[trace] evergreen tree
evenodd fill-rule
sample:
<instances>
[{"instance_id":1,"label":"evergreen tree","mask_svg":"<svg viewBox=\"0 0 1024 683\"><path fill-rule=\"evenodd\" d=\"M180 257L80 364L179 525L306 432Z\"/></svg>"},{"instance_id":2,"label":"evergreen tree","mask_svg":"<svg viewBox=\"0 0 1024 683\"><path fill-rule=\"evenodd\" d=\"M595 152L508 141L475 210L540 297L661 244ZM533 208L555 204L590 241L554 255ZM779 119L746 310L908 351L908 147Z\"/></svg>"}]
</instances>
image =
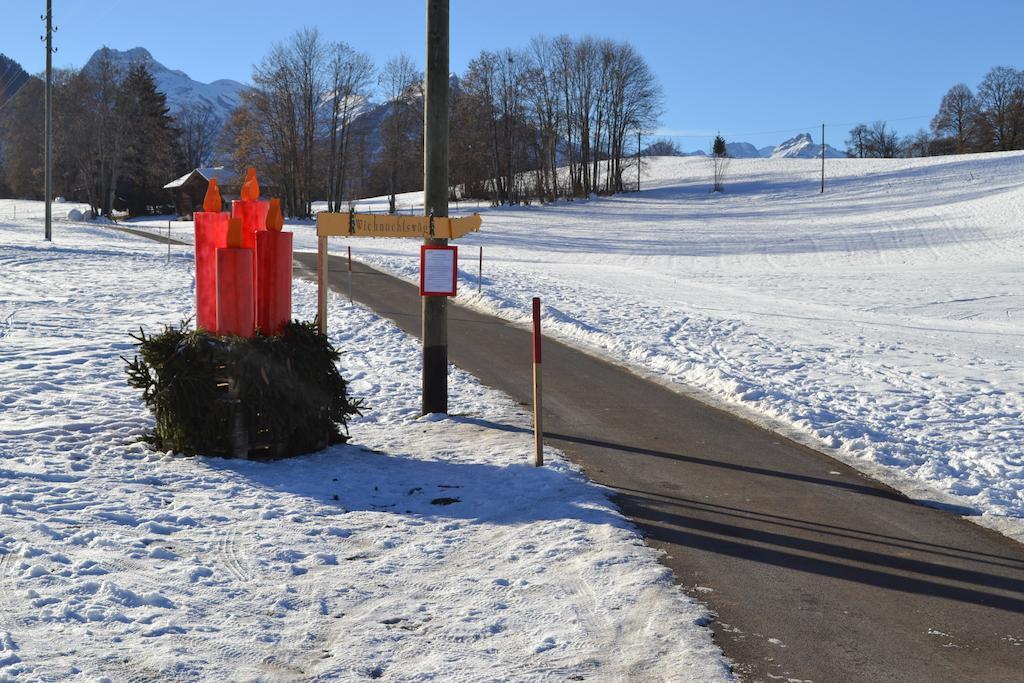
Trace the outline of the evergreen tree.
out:
<instances>
[{"instance_id":1,"label":"evergreen tree","mask_svg":"<svg viewBox=\"0 0 1024 683\"><path fill-rule=\"evenodd\" d=\"M716 135L712 145L711 155L711 159L713 174L713 192L721 192L725 190L723 184L729 161L727 151L726 142L721 135Z\"/></svg>"},{"instance_id":2,"label":"evergreen tree","mask_svg":"<svg viewBox=\"0 0 1024 683\"><path fill-rule=\"evenodd\" d=\"M10 194L16 197L31 199L42 199L44 178L44 140L43 127L39 124L43 119L44 83L36 78L31 78L4 107L0 114L0 180Z\"/></svg>"},{"instance_id":3,"label":"evergreen tree","mask_svg":"<svg viewBox=\"0 0 1024 683\"><path fill-rule=\"evenodd\" d=\"M124 162L118 183L118 195L124 202L130 214L135 215L150 213L169 203L163 187L167 180L183 170L184 161L178 158L177 135L166 102L165 94L157 90L155 81L146 65L141 63L132 67L122 84L122 96L118 103L123 109L121 117L127 124Z\"/></svg>"},{"instance_id":4,"label":"evergreen tree","mask_svg":"<svg viewBox=\"0 0 1024 683\"><path fill-rule=\"evenodd\" d=\"M727 156L726 142L721 135L717 135L713 141L712 150L712 154L716 157L722 158Z\"/></svg>"}]
</instances>

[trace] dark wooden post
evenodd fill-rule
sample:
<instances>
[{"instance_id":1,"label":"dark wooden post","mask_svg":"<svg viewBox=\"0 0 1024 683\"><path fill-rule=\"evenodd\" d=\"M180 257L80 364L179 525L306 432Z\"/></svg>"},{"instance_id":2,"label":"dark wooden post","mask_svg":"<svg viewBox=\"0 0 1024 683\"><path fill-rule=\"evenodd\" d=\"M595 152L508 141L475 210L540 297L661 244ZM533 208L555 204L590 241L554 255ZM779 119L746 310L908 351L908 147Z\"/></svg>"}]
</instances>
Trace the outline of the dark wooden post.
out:
<instances>
[{"instance_id":1,"label":"dark wooden post","mask_svg":"<svg viewBox=\"0 0 1024 683\"><path fill-rule=\"evenodd\" d=\"M46 241L52 241L52 136L52 111L53 107L52 86L52 56L53 52L52 35L55 30L52 25L52 0L47 0L45 20L46 24L45 42L46 46L45 97L44 106L45 112L44 135L45 139L44 182L45 203L44 222L44 237Z\"/></svg>"},{"instance_id":2,"label":"dark wooden post","mask_svg":"<svg viewBox=\"0 0 1024 683\"><path fill-rule=\"evenodd\" d=\"M824 193L825 187L825 124L822 124L821 149L821 193Z\"/></svg>"},{"instance_id":3,"label":"dark wooden post","mask_svg":"<svg viewBox=\"0 0 1024 683\"><path fill-rule=\"evenodd\" d=\"M448 105L449 51L449 0L427 0L426 81L426 95L424 105L424 213L436 217L448 217L449 124ZM422 381L422 414L447 413L447 298L442 296L424 296L422 300L422 334L423 356ZM446 245L448 240L429 237L424 243L431 246Z\"/></svg>"}]
</instances>

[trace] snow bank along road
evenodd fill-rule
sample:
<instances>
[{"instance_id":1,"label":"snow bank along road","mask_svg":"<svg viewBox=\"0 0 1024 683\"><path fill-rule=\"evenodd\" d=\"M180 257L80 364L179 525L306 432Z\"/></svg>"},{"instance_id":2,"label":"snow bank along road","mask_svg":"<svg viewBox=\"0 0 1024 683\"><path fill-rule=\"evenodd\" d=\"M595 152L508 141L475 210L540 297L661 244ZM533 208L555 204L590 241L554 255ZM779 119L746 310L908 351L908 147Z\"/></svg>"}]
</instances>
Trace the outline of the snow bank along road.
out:
<instances>
[{"instance_id":1,"label":"snow bank along road","mask_svg":"<svg viewBox=\"0 0 1024 683\"><path fill-rule=\"evenodd\" d=\"M489 429L491 423L526 429L529 419L514 403L459 370L450 375L454 404L475 406L470 415L440 420L419 420L417 345L393 325L361 308L334 305L332 339L345 353L343 364L354 393L365 398L370 410L352 425L353 444L308 457L268 464L156 454L137 441L152 424L138 397L126 384L121 356L133 353L128 333L141 325L151 331L192 314L191 254L178 251L168 265L164 246L105 228L59 222L52 246L42 243L41 206L21 203L13 222L0 201L0 681L388 680L403 681L727 680L729 668L711 639L706 608L686 597L600 488L588 482L554 452L542 471L526 466L532 443L528 434ZM315 288L300 282L296 289L297 314L309 318L315 310Z\"/></svg>"},{"instance_id":2,"label":"snow bank along road","mask_svg":"<svg viewBox=\"0 0 1024 683\"><path fill-rule=\"evenodd\" d=\"M692 158L655 158L645 173L642 193L541 207L485 208L483 232L458 240L463 257L460 303L518 322L528 321L530 296L543 297L548 332L686 391L701 391L707 398L845 461L917 499L952 504L977 521L1024 541L1024 152L906 160L828 160L826 194L818 194L820 165L814 160L733 159L724 195L709 195L706 161ZM403 240L352 240L355 257L409 279L417 274L418 246ZM483 296L476 296L476 258L478 245L485 249Z\"/></svg>"},{"instance_id":3,"label":"snow bank along road","mask_svg":"<svg viewBox=\"0 0 1024 683\"><path fill-rule=\"evenodd\" d=\"M545 426L552 443L573 457L593 479L618 490L617 501L655 547L667 552L665 560L690 593L706 602L718 616L712 627L736 670L751 680L878 681L1018 681L1024 641L1024 546L958 518L955 514L918 505L828 457L558 342L545 342ZM493 317L451 306L449 317L450 358L455 364L524 403L531 401L530 333ZM420 330L420 304L417 287L359 264L354 277L356 296L413 335ZM342 259L333 257L334 286L340 297L346 285ZM315 253L297 256L307 278L315 277ZM515 424L481 423L494 431L519 431ZM473 406L452 401L449 409L456 414Z\"/></svg>"}]
</instances>

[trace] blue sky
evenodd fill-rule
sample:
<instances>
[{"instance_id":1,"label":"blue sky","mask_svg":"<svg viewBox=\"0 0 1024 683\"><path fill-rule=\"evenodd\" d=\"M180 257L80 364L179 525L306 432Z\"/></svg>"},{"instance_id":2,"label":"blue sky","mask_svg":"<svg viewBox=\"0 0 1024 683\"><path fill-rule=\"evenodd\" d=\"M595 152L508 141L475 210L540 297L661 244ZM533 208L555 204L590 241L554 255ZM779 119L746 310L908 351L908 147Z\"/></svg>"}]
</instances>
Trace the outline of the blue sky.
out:
<instances>
[{"instance_id":1,"label":"blue sky","mask_svg":"<svg viewBox=\"0 0 1024 683\"><path fill-rule=\"evenodd\" d=\"M831 125L827 141L840 146L852 123L887 119L903 134L927 125L946 89L961 80L974 88L989 68L1002 64L1024 69L1024 0L978 0L968 3L938 0L776 1L555 0L452 0L452 70L460 72L481 49L524 46L533 34L603 35L631 41L640 49L661 81L666 96L662 132L676 134L683 149L704 148L717 130L731 140L771 145L798 132L811 132L817 141L822 121ZM328 39L343 40L382 62L403 50L422 65L424 46L424 2L420 0L247 0L54 0L58 66L81 66L97 47L147 47L157 60L204 82L226 77L244 81L272 43L305 26L317 25ZM45 59L41 44L43 0L8 0L1 11L0 50L33 72L42 71Z\"/></svg>"}]
</instances>

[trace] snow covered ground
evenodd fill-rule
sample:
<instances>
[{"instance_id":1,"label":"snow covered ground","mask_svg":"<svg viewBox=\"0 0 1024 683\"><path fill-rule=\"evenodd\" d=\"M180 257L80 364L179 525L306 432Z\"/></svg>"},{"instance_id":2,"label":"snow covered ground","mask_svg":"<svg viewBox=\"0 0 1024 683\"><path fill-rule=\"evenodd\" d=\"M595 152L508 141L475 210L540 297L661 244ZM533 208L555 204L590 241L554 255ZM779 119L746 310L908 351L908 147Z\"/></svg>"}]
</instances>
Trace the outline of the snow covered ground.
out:
<instances>
[{"instance_id":1,"label":"snow covered ground","mask_svg":"<svg viewBox=\"0 0 1024 683\"><path fill-rule=\"evenodd\" d=\"M0 680L363 680L417 681L728 680L727 667L704 625L710 615L673 585L672 577L598 489L551 451L546 468L530 468L529 419L511 401L456 370L450 382L461 417L418 419L419 346L393 326L361 308L332 302L333 341L344 350L343 365L354 392L368 401L367 414L351 424L352 444L314 455L270 464L154 453L138 441L152 422L126 379L120 357L133 352L129 331L140 326L153 330L191 314L191 253L179 246L168 261L164 246L100 226L57 221L52 245L42 242L41 204L21 202L0 201ZM313 285L296 286L297 313L311 318L316 305Z\"/></svg>"},{"instance_id":2,"label":"snow covered ground","mask_svg":"<svg viewBox=\"0 0 1024 683\"><path fill-rule=\"evenodd\" d=\"M1023 541L1024 537L1024 152L908 160L828 160L826 194L819 194L819 160L736 159L731 162L724 195L710 195L706 159L656 158L645 174L642 193L541 207L483 209L483 232L461 239L461 302L525 323L531 295L544 299L545 330L685 391L693 391L831 454L925 502L946 506ZM402 240L352 240L355 257L412 279L418 270L417 245ZM483 294L476 296L477 247L484 246ZM400 196L399 206L422 204L419 194ZM359 203L383 211L383 200ZM307 229L304 245L316 248Z\"/></svg>"}]
</instances>

